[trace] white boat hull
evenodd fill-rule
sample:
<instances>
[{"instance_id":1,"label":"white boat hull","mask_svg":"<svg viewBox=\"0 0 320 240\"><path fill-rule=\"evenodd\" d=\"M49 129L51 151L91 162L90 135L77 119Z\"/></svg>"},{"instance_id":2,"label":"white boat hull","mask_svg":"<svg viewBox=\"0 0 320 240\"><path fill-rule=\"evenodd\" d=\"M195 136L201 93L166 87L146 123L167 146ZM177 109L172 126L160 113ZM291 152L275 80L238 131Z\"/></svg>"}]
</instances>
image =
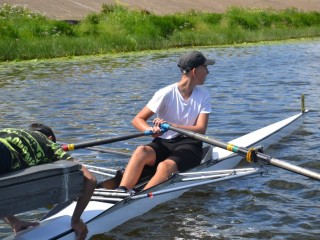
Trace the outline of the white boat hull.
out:
<instances>
[{"instance_id":1,"label":"white boat hull","mask_svg":"<svg viewBox=\"0 0 320 240\"><path fill-rule=\"evenodd\" d=\"M126 199L115 204L93 201L91 201L82 215L82 219L86 222L89 230L88 239L94 235L107 232L129 220L137 216L141 215L162 203L177 198L189 189L184 189L165 194L161 194L150 198L132 199ZM43 239L66 239L75 240L75 233L70 229L70 220L75 204L73 204L47 219L43 220L39 226L23 231L6 239L26 240ZM277 142L282 138L290 134L302 124L304 116L304 112L296 115L268 126L233 140L229 143L243 147L247 147L263 145L264 149ZM213 147L211 159L189 171L209 171L225 169L233 169L238 165L243 157L237 155L221 148ZM173 183L169 181L147 190L153 192L174 188L182 187L190 183L187 182L179 182ZM195 182L203 183L203 179Z\"/></svg>"}]
</instances>

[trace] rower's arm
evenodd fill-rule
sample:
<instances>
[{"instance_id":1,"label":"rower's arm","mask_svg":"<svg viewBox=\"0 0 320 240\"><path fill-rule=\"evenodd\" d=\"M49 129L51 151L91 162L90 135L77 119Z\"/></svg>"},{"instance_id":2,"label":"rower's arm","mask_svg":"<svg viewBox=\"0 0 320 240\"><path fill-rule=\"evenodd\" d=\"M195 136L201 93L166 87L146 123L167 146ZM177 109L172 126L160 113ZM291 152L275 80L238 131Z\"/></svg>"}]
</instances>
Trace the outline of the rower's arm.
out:
<instances>
[{"instance_id":1,"label":"rower's arm","mask_svg":"<svg viewBox=\"0 0 320 240\"><path fill-rule=\"evenodd\" d=\"M77 235L77 239L85 239L86 236L88 232L86 225L82 222L81 217L82 214L89 202L96 186L96 178L90 173L86 167L82 166L82 169L84 177L84 189L83 193L78 199L71 221L71 225L72 227L75 231Z\"/></svg>"},{"instance_id":2,"label":"rower's arm","mask_svg":"<svg viewBox=\"0 0 320 240\"><path fill-rule=\"evenodd\" d=\"M209 118L209 114L207 113L200 113L198 117L195 125L194 126L190 126L180 125L172 123L169 123L171 126L186 130L194 132L201 134L205 134L206 132L207 127Z\"/></svg>"}]
</instances>

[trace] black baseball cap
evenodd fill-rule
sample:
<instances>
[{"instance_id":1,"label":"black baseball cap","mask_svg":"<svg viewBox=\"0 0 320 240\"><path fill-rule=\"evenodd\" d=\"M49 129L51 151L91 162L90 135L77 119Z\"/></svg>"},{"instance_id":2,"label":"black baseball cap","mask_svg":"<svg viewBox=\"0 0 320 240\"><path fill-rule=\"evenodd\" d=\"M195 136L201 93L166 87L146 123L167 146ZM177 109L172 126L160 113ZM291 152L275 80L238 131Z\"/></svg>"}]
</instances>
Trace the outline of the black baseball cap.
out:
<instances>
[{"instance_id":1,"label":"black baseball cap","mask_svg":"<svg viewBox=\"0 0 320 240\"><path fill-rule=\"evenodd\" d=\"M32 123L29 127L29 129L33 131L37 131L40 132L48 137L52 136L52 141L55 142L56 142L56 138L54 134L52 129L49 127L43 124L39 123Z\"/></svg>"},{"instance_id":2,"label":"black baseball cap","mask_svg":"<svg viewBox=\"0 0 320 240\"><path fill-rule=\"evenodd\" d=\"M186 73L194 68L195 68L201 65L213 65L215 64L215 60L205 58L203 54L201 52L197 51L191 51L186 53L181 56L178 62L178 66L184 74L185 73Z\"/></svg>"}]
</instances>

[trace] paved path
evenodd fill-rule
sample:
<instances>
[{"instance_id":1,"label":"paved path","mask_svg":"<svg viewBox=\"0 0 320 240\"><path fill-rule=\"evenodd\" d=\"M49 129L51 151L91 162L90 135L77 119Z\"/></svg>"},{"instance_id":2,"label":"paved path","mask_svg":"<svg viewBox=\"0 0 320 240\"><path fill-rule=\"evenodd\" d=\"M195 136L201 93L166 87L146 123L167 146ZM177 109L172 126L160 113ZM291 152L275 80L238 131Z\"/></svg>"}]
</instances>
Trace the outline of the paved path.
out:
<instances>
[{"instance_id":1,"label":"paved path","mask_svg":"<svg viewBox=\"0 0 320 240\"><path fill-rule=\"evenodd\" d=\"M231 6L236 6L250 8L258 8L262 9L267 8L280 9L292 7L305 11L315 10L320 12L320 0L0 0L1 5L5 3L25 6L32 10L37 11L53 19L74 20L80 20L90 13L93 12L99 12L103 3L110 4L117 2L122 4L131 8L147 10L156 14L166 14L186 11L191 9L212 12L222 12Z\"/></svg>"}]
</instances>

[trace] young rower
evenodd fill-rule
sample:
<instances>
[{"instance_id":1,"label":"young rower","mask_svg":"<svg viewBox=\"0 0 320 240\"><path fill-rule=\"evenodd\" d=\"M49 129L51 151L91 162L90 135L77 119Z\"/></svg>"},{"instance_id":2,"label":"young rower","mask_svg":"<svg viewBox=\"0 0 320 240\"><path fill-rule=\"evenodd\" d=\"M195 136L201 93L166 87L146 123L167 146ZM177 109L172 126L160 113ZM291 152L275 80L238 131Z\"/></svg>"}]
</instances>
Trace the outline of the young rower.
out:
<instances>
[{"instance_id":1,"label":"young rower","mask_svg":"<svg viewBox=\"0 0 320 240\"><path fill-rule=\"evenodd\" d=\"M145 166L152 166L156 167L156 172L144 189L149 188L166 180L174 173L194 167L201 163L202 155L202 142L178 134L172 131L161 133L160 125L166 122L175 127L188 130L202 134L205 134L211 109L211 100L209 92L203 86L208 72L207 65L212 65L216 62L210 59L206 59L202 53L197 51L192 51L184 54L179 58L178 65L182 74L180 81L163 88L156 92L152 98L148 103L134 118L132 122L133 126L141 131L152 130L154 139L151 143L137 148L133 154L124 172L119 188L126 191L132 189L138 181ZM148 126L147 120L155 114L157 115L153 122L154 126Z\"/></svg>"}]
</instances>

